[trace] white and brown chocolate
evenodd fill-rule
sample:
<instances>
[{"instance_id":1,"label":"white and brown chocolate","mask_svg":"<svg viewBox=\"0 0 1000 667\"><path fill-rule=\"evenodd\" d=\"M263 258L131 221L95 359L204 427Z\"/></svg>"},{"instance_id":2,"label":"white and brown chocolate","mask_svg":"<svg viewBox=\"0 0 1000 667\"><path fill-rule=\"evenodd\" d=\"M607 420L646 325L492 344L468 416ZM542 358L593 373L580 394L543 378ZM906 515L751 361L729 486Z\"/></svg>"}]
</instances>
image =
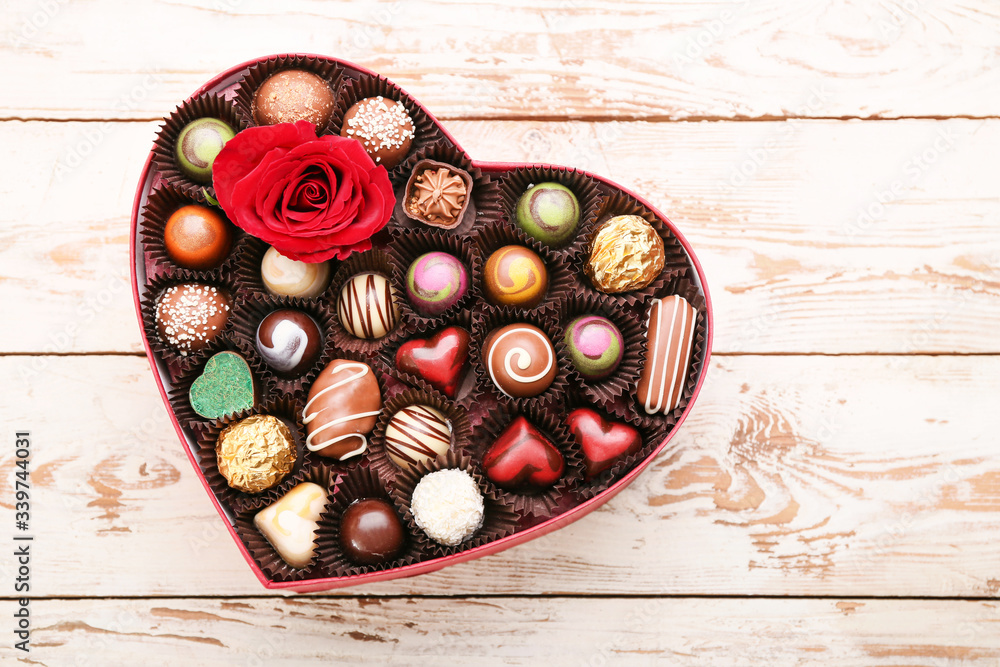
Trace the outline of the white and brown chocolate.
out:
<instances>
[{"instance_id":1,"label":"white and brown chocolate","mask_svg":"<svg viewBox=\"0 0 1000 667\"><path fill-rule=\"evenodd\" d=\"M447 452L451 444L452 427L445 415L431 406L417 404L406 407L396 413L387 425L385 435L385 445L388 456L397 466L403 469L413 468L419 463L428 462Z\"/></svg>"},{"instance_id":2,"label":"white and brown chocolate","mask_svg":"<svg viewBox=\"0 0 1000 667\"><path fill-rule=\"evenodd\" d=\"M306 298L315 298L325 291L330 281L330 266L328 262L308 263L290 259L282 255L274 247L269 247L263 256L261 263L261 275L264 286L272 295Z\"/></svg>"},{"instance_id":3,"label":"white and brown chocolate","mask_svg":"<svg viewBox=\"0 0 1000 667\"><path fill-rule=\"evenodd\" d=\"M364 339L376 339L381 338L394 329L399 317L395 291L386 277L376 272L364 272L354 276L347 281L342 288L338 302L338 315L342 325L354 337Z\"/></svg>"},{"instance_id":4,"label":"white and brown chocolate","mask_svg":"<svg viewBox=\"0 0 1000 667\"><path fill-rule=\"evenodd\" d=\"M345 359L338 359L330 362L320 373L311 386L303 413L303 421L307 431L306 448L321 455L342 460L363 453L368 447L368 435L374 428L377 416L382 406L380 387L370 367L366 364Z\"/></svg>"},{"instance_id":5,"label":"white and brown chocolate","mask_svg":"<svg viewBox=\"0 0 1000 667\"><path fill-rule=\"evenodd\" d=\"M527 323L516 323L494 330L487 336L482 348L483 363L496 387L506 395L516 398L521 398L537 396L547 390L556 377L557 369L556 355L552 343L541 329Z\"/></svg>"},{"instance_id":6,"label":"white and brown chocolate","mask_svg":"<svg viewBox=\"0 0 1000 667\"><path fill-rule=\"evenodd\" d=\"M314 556L316 545L316 536L319 526L318 522L327 502L327 494L321 486L311 482L303 482L296 486L278 500L257 513L254 518L254 525L275 549L280 557L291 567L300 569L308 566Z\"/></svg>"},{"instance_id":7,"label":"white and brown chocolate","mask_svg":"<svg viewBox=\"0 0 1000 667\"><path fill-rule=\"evenodd\" d=\"M697 312L684 298L676 295L660 299L654 299L650 307L646 325L646 357L641 373L636 393L637 398L647 414L667 414L677 407L683 394L684 384L691 359Z\"/></svg>"}]
</instances>

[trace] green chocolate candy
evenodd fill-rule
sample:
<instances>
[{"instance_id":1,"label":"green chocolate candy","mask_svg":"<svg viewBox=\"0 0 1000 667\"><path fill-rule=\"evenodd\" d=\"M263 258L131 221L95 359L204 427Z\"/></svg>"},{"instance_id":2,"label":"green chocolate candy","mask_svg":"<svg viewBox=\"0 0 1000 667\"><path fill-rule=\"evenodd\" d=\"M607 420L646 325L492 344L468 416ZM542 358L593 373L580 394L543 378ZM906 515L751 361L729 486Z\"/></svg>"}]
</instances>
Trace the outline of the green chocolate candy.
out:
<instances>
[{"instance_id":1,"label":"green chocolate candy","mask_svg":"<svg viewBox=\"0 0 1000 667\"><path fill-rule=\"evenodd\" d=\"M516 220L519 227L529 236L549 246L558 247L567 244L575 236L581 215L579 202L572 191L559 183L545 182L530 187L519 199L516 208Z\"/></svg>"},{"instance_id":2,"label":"green chocolate candy","mask_svg":"<svg viewBox=\"0 0 1000 667\"><path fill-rule=\"evenodd\" d=\"M214 160L226 143L235 136L235 131L226 123L216 118L206 117L191 122L182 129L176 141L175 155L179 169L190 178L200 183L211 183Z\"/></svg>"},{"instance_id":3,"label":"green chocolate candy","mask_svg":"<svg viewBox=\"0 0 1000 667\"><path fill-rule=\"evenodd\" d=\"M248 364L240 355L233 352L219 352L209 359L202 373L193 383L189 392L190 403L196 413L208 419L217 419L252 408L255 404L253 378Z\"/></svg>"}]
</instances>

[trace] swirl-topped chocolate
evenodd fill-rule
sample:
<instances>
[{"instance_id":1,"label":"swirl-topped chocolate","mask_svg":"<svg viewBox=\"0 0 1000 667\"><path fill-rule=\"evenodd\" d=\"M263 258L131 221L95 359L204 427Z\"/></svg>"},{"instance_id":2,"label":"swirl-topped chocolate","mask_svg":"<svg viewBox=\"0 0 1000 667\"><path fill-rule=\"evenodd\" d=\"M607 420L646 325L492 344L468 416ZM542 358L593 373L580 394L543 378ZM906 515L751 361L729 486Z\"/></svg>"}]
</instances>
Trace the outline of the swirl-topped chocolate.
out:
<instances>
[{"instance_id":1,"label":"swirl-topped chocolate","mask_svg":"<svg viewBox=\"0 0 1000 667\"><path fill-rule=\"evenodd\" d=\"M515 323L494 330L487 336L482 349L483 363L496 387L506 395L515 398L533 397L543 393L554 381L557 371L556 354L551 342L539 328L525 323Z\"/></svg>"}]
</instances>

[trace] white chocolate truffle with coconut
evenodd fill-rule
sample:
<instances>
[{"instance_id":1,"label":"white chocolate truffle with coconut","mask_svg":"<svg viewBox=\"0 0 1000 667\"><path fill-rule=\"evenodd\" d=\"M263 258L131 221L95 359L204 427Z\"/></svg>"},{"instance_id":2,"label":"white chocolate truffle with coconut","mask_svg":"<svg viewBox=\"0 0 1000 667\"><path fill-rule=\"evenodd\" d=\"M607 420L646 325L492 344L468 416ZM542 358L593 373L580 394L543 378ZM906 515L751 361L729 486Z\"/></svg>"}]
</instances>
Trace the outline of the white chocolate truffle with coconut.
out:
<instances>
[{"instance_id":1,"label":"white chocolate truffle with coconut","mask_svg":"<svg viewBox=\"0 0 1000 667\"><path fill-rule=\"evenodd\" d=\"M458 469L447 469L429 473L418 482L412 494L411 509L415 522L430 538L443 545L455 546L471 538L482 525L484 518L484 499L474 479L465 471Z\"/></svg>"}]
</instances>

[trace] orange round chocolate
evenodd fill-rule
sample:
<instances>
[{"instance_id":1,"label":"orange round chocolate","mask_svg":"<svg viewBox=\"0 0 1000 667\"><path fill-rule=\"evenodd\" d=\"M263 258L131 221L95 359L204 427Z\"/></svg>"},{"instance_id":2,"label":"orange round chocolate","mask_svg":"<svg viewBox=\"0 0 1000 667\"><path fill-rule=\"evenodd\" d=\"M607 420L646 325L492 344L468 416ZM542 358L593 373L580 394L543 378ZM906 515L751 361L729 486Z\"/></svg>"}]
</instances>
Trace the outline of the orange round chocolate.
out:
<instances>
[{"instance_id":1,"label":"orange round chocolate","mask_svg":"<svg viewBox=\"0 0 1000 667\"><path fill-rule=\"evenodd\" d=\"M205 206L193 204L181 207L170 216L164 228L164 240L167 253L173 262L184 268L199 270L211 269L220 265L229 253L232 243L232 233L229 225L218 213Z\"/></svg>"},{"instance_id":2,"label":"orange round chocolate","mask_svg":"<svg viewBox=\"0 0 1000 667\"><path fill-rule=\"evenodd\" d=\"M491 254L486 263L483 274L483 286L487 298L493 305L532 308L544 301L548 287L548 275L544 261L531 249L516 245L509 245L500 248Z\"/></svg>"}]
</instances>

